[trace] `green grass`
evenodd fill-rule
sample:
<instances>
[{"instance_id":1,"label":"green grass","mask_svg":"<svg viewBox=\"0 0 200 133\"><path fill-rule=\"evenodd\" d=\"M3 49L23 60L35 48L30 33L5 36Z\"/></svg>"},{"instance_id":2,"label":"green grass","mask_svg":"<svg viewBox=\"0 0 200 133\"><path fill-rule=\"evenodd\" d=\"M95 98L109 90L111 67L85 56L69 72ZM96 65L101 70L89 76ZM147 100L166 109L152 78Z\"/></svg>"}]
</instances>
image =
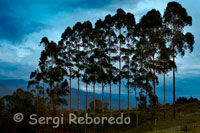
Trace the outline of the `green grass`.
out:
<instances>
[{"instance_id":1,"label":"green grass","mask_svg":"<svg viewBox=\"0 0 200 133\"><path fill-rule=\"evenodd\" d=\"M166 131L160 130L162 131L157 131L145 132L148 133L184 133L184 131Z\"/></svg>"},{"instance_id":2,"label":"green grass","mask_svg":"<svg viewBox=\"0 0 200 133\"><path fill-rule=\"evenodd\" d=\"M155 122L156 121L152 120L143 121L143 123L137 127L132 128L126 131L125 133L145 133L143 132L152 133L184 133L184 129L185 131L186 129L190 132L196 132L200 133L200 127L198 127L200 123L200 115L198 114L196 114L192 116L187 116L186 114L194 113L196 112L200 112L200 102L195 102L197 103L178 105L176 106L177 114L176 113L177 118L173 119L172 116L172 106L168 106L167 109L166 115L167 117L165 120L163 117L163 112L160 112L158 115L157 126L157 131L155 131ZM176 126L181 126L181 130L183 131L163 131L163 129L174 127ZM194 125L198 126L196 127L198 128L194 128Z\"/></svg>"}]
</instances>

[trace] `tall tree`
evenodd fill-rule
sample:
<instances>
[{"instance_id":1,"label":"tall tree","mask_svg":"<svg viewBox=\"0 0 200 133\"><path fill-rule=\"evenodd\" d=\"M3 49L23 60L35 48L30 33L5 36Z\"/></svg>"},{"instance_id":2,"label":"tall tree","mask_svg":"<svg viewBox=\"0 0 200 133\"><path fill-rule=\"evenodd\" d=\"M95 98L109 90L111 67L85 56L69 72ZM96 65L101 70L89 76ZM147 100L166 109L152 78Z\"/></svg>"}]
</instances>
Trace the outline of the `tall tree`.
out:
<instances>
[{"instance_id":1,"label":"tall tree","mask_svg":"<svg viewBox=\"0 0 200 133\"><path fill-rule=\"evenodd\" d=\"M72 91L71 86L72 78L74 77L72 71L73 73L73 68L72 57L74 53L73 52L74 47L73 44L74 44L73 41L73 30L69 27L67 27L63 34L61 36L61 40L59 42L60 51L59 54L63 59L65 63L66 70L68 71L69 82L70 83L69 86L70 97L69 108L71 111L72 107L72 103L71 105L72 100L71 89Z\"/></svg>"},{"instance_id":2,"label":"tall tree","mask_svg":"<svg viewBox=\"0 0 200 133\"><path fill-rule=\"evenodd\" d=\"M188 14L185 8L182 7L179 3L175 2L169 2L166 8L163 16L165 25L170 29L171 29L170 41L169 46L172 50L172 58L175 65L175 59L178 53L179 54L182 56L184 56L186 48L187 49L189 49L191 53L193 51L194 37L190 32L184 33L183 31L185 26L191 26L192 24L192 17L188 15ZM173 116L175 119L175 73L176 69L177 68L173 67Z\"/></svg>"},{"instance_id":3,"label":"tall tree","mask_svg":"<svg viewBox=\"0 0 200 133\"><path fill-rule=\"evenodd\" d=\"M83 62L85 73L84 71L83 78L84 83L85 81L86 87L86 113L87 111L88 106L87 99L87 94L88 84L90 83L89 78L88 72L89 57L91 55L91 51L94 46L92 44L92 29L93 31L92 25L90 21L87 21L83 23L83 27L84 27L82 36L83 40L82 39L83 43L83 48L85 53L84 54L84 61L83 59L84 64Z\"/></svg>"},{"instance_id":4,"label":"tall tree","mask_svg":"<svg viewBox=\"0 0 200 133\"><path fill-rule=\"evenodd\" d=\"M61 66L64 66L62 58L59 56L58 55L58 54L60 50L59 46L54 42L53 41L49 42L48 38L44 37L41 41L41 44L44 44L45 49L42 51L39 64L39 69L31 74L30 78L31 78L29 85L31 85L35 79L35 82L36 80L38 85L42 80L46 84L48 85L48 88L46 89L47 93L50 98L50 103L52 104L54 115L56 115L57 105L60 105L61 100L62 102L62 97L67 95L68 91L68 82L66 78L65 79L65 75L67 75L67 71Z\"/></svg>"},{"instance_id":5,"label":"tall tree","mask_svg":"<svg viewBox=\"0 0 200 133\"><path fill-rule=\"evenodd\" d=\"M160 12L154 9L150 11L146 14L146 15L142 17L140 21L140 25L142 30L143 38L147 40L147 43L143 45L147 45L148 49L149 56L149 60L148 62L150 70L154 75L153 82L154 92L154 96L156 96L156 82L158 85L158 81L156 75L158 67L160 62L159 63L160 49L163 47L165 47L165 42L162 36L161 37L162 29L162 20ZM153 18L155 19L150 19Z\"/></svg>"},{"instance_id":6,"label":"tall tree","mask_svg":"<svg viewBox=\"0 0 200 133\"><path fill-rule=\"evenodd\" d=\"M95 24L94 35L95 33L94 45L95 43L96 48L94 52L95 56L95 60L97 61L97 65L99 66L100 70L98 73L98 83L100 83L102 87L102 116L104 116L104 88L108 80L107 79L108 76L107 69L109 66L108 61L109 63L109 57L107 55L108 50L107 49L106 39L105 24L102 20L98 20ZM103 125L102 126L103 128Z\"/></svg>"},{"instance_id":7,"label":"tall tree","mask_svg":"<svg viewBox=\"0 0 200 133\"><path fill-rule=\"evenodd\" d=\"M117 53L116 44L115 46L116 39L116 35L114 31L113 19L111 15L107 15L104 20L104 26L105 38L105 42L107 45L107 52L108 62L107 75L108 75L107 79L109 84L110 92L110 116L112 116L112 83L116 84L116 81L117 83L115 76L116 76L117 68L112 64L116 62L115 61L113 58L113 55Z\"/></svg>"},{"instance_id":8,"label":"tall tree","mask_svg":"<svg viewBox=\"0 0 200 133\"><path fill-rule=\"evenodd\" d=\"M130 13L127 13L126 18L125 24L126 26L125 43L125 47L121 49L122 57L122 58L124 62L124 64L122 68L123 72L122 71L123 78L124 76L127 80L128 97L128 117L130 113L129 108L129 103L130 81L130 77L134 75L131 74L130 68L131 58L134 53L135 49L135 36L134 32L135 26L136 25L134 15Z\"/></svg>"},{"instance_id":9,"label":"tall tree","mask_svg":"<svg viewBox=\"0 0 200 133\"><path fill-rule=\"evenodd\" d=\"M119 116L120 114L120 102L121 98L120 100L121 90L121 75L122 75L121 71L122 67L121 62L122 64L122 58L121 60L122 56L121 49L124 44L125 44L125 40L124 29L126 25L125 26L126 18L126 14L122 9L118 9L116 14L113 17L114 26L117 38L116 45L118 45L118 53L116 57L117 61L118 59L119 67L118 74L119 90Z\"/></svg>"},{"instance_id":10,"label":"tall tree","mask_svg":"<svg viewBox=\"0 0 200 133\"><path fill-rule=\"evenodd\" d=\"M93 83L93 114L94 118L96 114L95 107L96 107L95 104L95 92L96 84L97 82L100 69L98 64L96 60L97 57L96 52L97 49L95 48L93 48L90 56L89 57L89 63L87 71L88 75L89 75L88 80L91 81L92 85ZM95 132L95 124L93 124L93 132Z\"/></svg>"},{"instance_id":11,"label":"tall tree","mask_svg":"<svg viewBox=\"0 0 200 133\"><path fill-rule=\"evenodd\" d=\"M79 22L77 22L73 27L73 35L74 41L73 39L74 45L74 56L72 57L74 64L75 67L73 72L75 75L75 76L78 80L78 107L78 117L80 114L80 82L81 72L83 69L84 68L82 63L83 63L82 59L83 61L84 52L82 51L83 45L82 37L83 31L83 24Z\"/></svg>"},{"instance_id":12,"label":"tall tree","mask_svg":"<svg viewBox=\"0 0 200 133\"><path fill-rule=\"evenodd\" d=\"M166 111L165 102L166 102L165 98L165 94L166 86L165 87L166 74L171 70L172 70L173 67L176 67L174 63L170 58L171 58L172 50L169 48L165 48L167 47L161 49L161 56L159 58L161 59L159 59L161 64L159 69L159 73L162 73L163 75L164 91L164 119L166 115Z\"/></svg>"}]
</instances>

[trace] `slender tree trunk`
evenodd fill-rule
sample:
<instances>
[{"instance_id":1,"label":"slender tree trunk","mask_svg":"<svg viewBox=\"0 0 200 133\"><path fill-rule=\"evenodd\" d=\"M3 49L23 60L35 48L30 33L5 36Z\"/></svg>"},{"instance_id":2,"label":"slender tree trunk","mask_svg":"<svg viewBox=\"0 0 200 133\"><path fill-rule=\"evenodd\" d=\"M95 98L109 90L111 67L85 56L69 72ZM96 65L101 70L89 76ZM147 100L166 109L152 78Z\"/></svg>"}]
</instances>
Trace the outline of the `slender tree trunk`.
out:
<instances>
[{"instance_id":1,"label":"slender tree trunk","mask_svg":"<svg viewBox=\"0 0 200 133\"><path fill-rule=\"evenodd\" d=\"M166 118L166 111L165 98L165 72L164 74L164 118Z\"/></svg>"},{"instance_id":2,"label":"slender tree trunk","mask_svg":"<svg viewBox=\"0 0 200 133\"><path fill-rule=\"evenodd\" d=\"M80 64L79 59L78 57L78 118L80 115L80 78L79 73L80 75L80 68L79 70L80 67L79 62ZM80 50L78 45L78 47L78 53Z\"/></svg>"},{"instance_id":3,"label":"slender tree trunk","mask_svg":"<svg viewBox=\"0 0 200 133\"><path fill-rule=\"evenodd\" d=\"M128 87L128 117L130 115L129 104L129 84ZM129 82L129 81L128 80L128 82Z\"/></svg>"},{"instance_id":4,"label":"slender tree trunk","mask_svg":"<svg viewBox=\"0 0 200 133\"><path fill-rule=\"evenodd\" d=\"M111 64L112 63L111 60L111 53L109 50L109 66L110 64L109 68L110 82L110 115L112 118L112 84L111 86L112 82L111 76L112 78ZM111 49L110 45L111 43L111 36L109 36L109 49ZM110 127L111 127L111 126L110 125Z\"/></svg>"},{"instance_id":5,"label":"slender tree trunk","mask_svg":"<svg viewBox=\"0 0 200 133\"><path fill-rule=\"evenodd\" d=\"M88 101L87 99L88 95L87 97L88 93L87 94L88 89L87 91L88 87L87 88L88 84L86 83L86 112L87 114L88 105L87 104L88 104L87 100Z\"/></svg>"},{"instance_id":6,"label":"slender tree trunk","mask_svg":"<svg viewBox=\"0 0 200 133\"><path fill-rule=\"evenodd\" d=\"M78 76L78 118L80 115L80 80L79 82L80 78Z\"/></svg>"},{"instance_id":7,"label":"slender tree trunk","mask_svg":"<svg viewBox=\"0 0 200 133\"><path fill-rule=\"evenodd\" d=\"M176 114L175 115L176 111L175 108L176 110L175 103L175 67L173 67L173 118L175 118ZM175 49L173 44L173 61L175 64Z\"/></svg>"},{"instance_id":8,"label":"slender tree trunk","mask_svg":"<svg viewBox=\"0 0 200 133\"><path fill-rule=\"evenodd\" d=\"M94 115L93 115L95 119L95 82L93 85L93 111ZM93 122L93 132L95 133L95 124Z\"/></svg>"},{"instance_id":9,"label":"slender tree trunk","mask_svg":"<svg viewBox=\"0 0 200 133\"><path fill-rule=\"evenodd\" d=\"M154 61L154 55L153 58L153 73L154 73L153 77L153 81L154 93L154 98L156 95L156 84L155 77L156 79L155 74L155 68L154 64L155 66Z\"/></svg>"},{"instance_id":10,"label":"slender tree trunk","mask_svg":"<svg viewBox=\"0 0 200 133\"><path fill-rule=\"evenodd\" d=\"M138 125L138 113L137 100L137 94L136 96L137 92L136 91L137 87L136 84L134 89L135 93L135 99L136 113L136 128ZM134 76L135 76L135 80L136 78L136 72Z\"/></svg>"},{"instance_id":11,"label":"slender tree trunk","mask_svg":"<svg viewBox=\"0 0 200 133\"><path fill-rule=\"evenodd\" d=\"M129 83L129 59L128 62L128 116L130 116L130 112L129 107L130 109L129 104L130 104L129 101L129 90L130 92Z\"/></svg>"},{"instance_id":12,"label":"slender tree trunk","mask_svg":"<svg viewBox=\"0 0 200 133\"><path fill-rule=\"evenodd\" d=\"M112 85L111 87L111 80L110 82L110 117L112 117L112 96L111 93L112 95L111 89ZM110 131L112 131L112 125L110 123Z\"/></svg>"},{"instance_id":13,"label":"slender tree trunk","mask_svg":"<svg viewBox=\"0 0 200 133\"><path fill-rule=\"evenodd\" d=\"M156 95L156 91L155 78L155 71L154 69L154 73L153 80L155 81L153 81L154 93L154 98Z\"/></svg>"},{"instance_id":14,"label":"slender tree trunk","mask_svg":"<svg viewBox=\"0 0 200 133\"><path fill-rule=\"evenodd\" d=\"M109 61L110 59L109 64L110 66L109 67L110 81L110 117L112 117L112 84L111 86L112 82L112 78L111 80L112 76L111 63L112 63L111 58L111 49L110 51L111 47L110 48L111 40L111 36L109 36ZM110 130L112 133L112 126L110 123Z\"/></svg>"},{"instance_id":15,"label":"slender tree trunk","mask_svg":"<svg viewBox=\"0 0 200 133\"><path fill-rule=\"evenodd\" d=\"M104 86L102 81L102 117L104 117ZM104 131L104 124L102 124L102 131Z\"/></svg>"},{"instance_id":16,"label":"slender tree trunk","mask_svg":"<svg viewBox=\"0 0 200 133\"><path fill-rule=\"evenodd\" d=\"M71 67L70 70L70 113L72 109L71 104Z\"/></svg>"},{"instance_id":17,"label":"slender tree trunk","mask_svg":"<svg viewBox=\"0 0 200 133\"><path fill-rule=\"evenodd\" d=\"M95 115L95 84L93 84L93 107L94 117Z\"/></svg>"},{"instance_id":18,"label":"slender tree trunk","mask_svg":"<svg viewBox=\"0 0 200 133\"><path fill-rule=\"evenodd\" d=\"M156 98L156 80L154 79L156 79L155 75L155 71L154 60L154 55L153 58L153 68L154 66L153 71L154 75L153 76L153 80L154 94L154 98ZM156 109L157 103L157 99L154 100L156 100L155 103L154 107L155 111L155 130L157 130L157 107Z\"/></svg>"},{"instance_id":19,"label":"slender tree trunk","mask_svg":"<svg viewBox=\"0 0 200 133\"><path fill-rule=\"evenodd\" d=\"M112 95L111 88L112 90L111 86L112 88L111 83L110 81L110 83L110 116L112 116Z\"/></svg>"},{"instance_id":20,"label":"slender tree trunk","mask_svg":"<svg viewBox=\"0 0 200 133\"><path fill-rule=\"evenodd\" d=\"M88 109L87 104L87 87L88 89L87 85L88 85L86 82L86 114L87 112L87 107ZM85 133L87 133L87 124L85 122Z\"/></svg>"},{"instance_id":21,"label":"slender tree trunk","mask_svg":"<svg viewBox=\"0 0 200 133\"><path fill-rule=\"evenodd\" d=\"M102 81L102 114L104 117L104 86Z\"/></svg>"},{"instance_id":22,"label":"slender tree trunk","mask_svg":"<svg viewBox=\"0 0 200 133\"><path fill-rule=\"evenodd\" d=\"M135 100L136 112L136 126L138 126L138 114L137 110L138 112L137 102L136 89L136 85L134 89L135 91Z\"/></svg>"},{"instance_id":23,"label":"slender tree trunk","mask_svg":"<svg viewBox=\"0 0 200 133\"><path fill-rule=\"evenodd\" d=\"M119 52L120 51L119 55L120 53L119 58L119 117L120 115L120 111L121 113L120 108L120 101L121 87L121 41L120 44Z\"/></svg>"}]
</instances>

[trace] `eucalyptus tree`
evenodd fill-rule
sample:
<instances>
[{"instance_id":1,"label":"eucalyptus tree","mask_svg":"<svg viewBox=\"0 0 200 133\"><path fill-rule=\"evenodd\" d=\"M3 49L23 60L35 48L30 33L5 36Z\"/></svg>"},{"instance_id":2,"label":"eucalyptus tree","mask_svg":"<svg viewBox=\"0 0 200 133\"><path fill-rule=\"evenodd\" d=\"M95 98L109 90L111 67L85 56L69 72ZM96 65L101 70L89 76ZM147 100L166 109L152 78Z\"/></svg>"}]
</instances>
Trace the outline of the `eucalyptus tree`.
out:
<instances>
[{"instance_id":1,"label":"eucalyptus tree","mask_svg":"<svg viewBox=\"0 0 200 133\"><path fill-rule=\"evenodd\" d=\"M32 72L31 72L30 76L30 80L29 80L27 88L30 88L34 87L38 90L32 89L31 90L31 92L35 92L36 96L36 102L35 100L36 108L36 113L38 113L38 114L42 112L38 110L41 109L43 110L45 108L41 108L41 106L39 106L40 102L42 102L43 105L47 104L44 102L46 102L45 97L45 91L43 78L42 73L39 72L39 69L38 69L36 70ZM41 99L42 101L39 101L40 97L40 96L44 98ZM41 81L42 83L43 81L43 87L42 85Z\"/></svg>"},{"instance_id":2,"label":"eucalyptus tree","mask_svg":"<svg viewBox=\"0 0 200 133\"><path fill-rule=\"evenodd\" d=\"M187 50L188 48L191 53L193 51L194 37L191 32L184 33L184 27L193 25L192 24L192 17L188 15L188 14L185 8L180 5L179 3L175 2L169 2L165 10L163 18L164 20L165 25L171 30L171 34L169 37L170 42L169 43L169 48L173 49L172 50L172 59L175 65L175 59L179 53L182 56L184 56L186 48ZM173 116L175 119L175 73L176 69L177 68L173 67Z\"/></svg>"},{"instance_id":3,"label":"eucalyptus tree","mask_svg":"<svg viewBox=\"0 0 200 133\"><path fill-rule=\"evenodd\" d=\"M114 28L113 19L111 15L107 15L104 20L103 22L104 24L104 32L105 32L104 34L105 40L104 40L107 45L105 46L107 46L107 50L108 64L107 72L108 76L107 79L109 84L110 92L110 114L112 117L112 83L116 84L116 82L117 82L115 77L116 77L117 68L112 64L115 63L115 59L113 59L113 56L117 53L116 44L115 46L116 39L116 35L114 31Z\"/></svg>"},{"instance_id":4,"label":"eucalyptus tree","mask_svg":"<svg viewBox=\"0 0 200 133\"><path fill-rule=\"evenodd\" d=\"M94 118L96 114L95 107L96 109L95 100L95 90L98 78L99 73L101 70L101 68L100 68L98 63L97 62L96 58L98 57L97 52L98 54L97 50L98 51L96 47L96 45L91 51L91 55L89 57L89 63L87 71L88 75L88 81L90 81L93 85L93 114ZM95 132L95 124L93 124L93 132ZM93 35L92 39L93 38L95 38L95 35ZM91 33L93 34L95 33Z\"/></svg>"},{"instance_id":5,"label":"eucalyptus tree","mask_svg":"<svg viewBox=\"0 0 200 133\"><path fill-rule=\"evenodd\" d=\"M161 33L162 33L162 20L160 12L154 9L150 11L145 15L141 18L140 23L140 27L142 30L144 39L148 40L146 41L147 43L142 45L147 45L148 57L148 67L150 71L154 74L153 80L154 96L156 96L156 84L158 84L158 80L156 75L158 72L157 70L160 64L159 59L160 53L160 49L163 47L165 47L165 41ZM153 18L155 19L150 19Z\"/></svg>"},{"instance_id":6,"label":"eucalyptus tree","mask_svg":"<svg viewBox=\"0 0 200 133\"><path fill-rule=\"evenodd\" d=\"M144 57L145 53L145 49L144 49L143 45L140 44L145 43L141 40L138 40L138 41L135 46L134 48L134 50L135 48L134 53L130 60L130 69L131 75L132 73L130 80L131 78L129 85L130 83L130 86L134 88L135 103L136 109L137 111L138 109L137 92L137 88L141 88L141 91L144 87L144 81L146 77L144 76L147 75L145 72L146 69L144 64L146 60L145 61L146 57ZM138 126L138 111L136 114L136 126ZM148 78L147 80L149 80Z\"/></svg>"},{"instance_id":7,"label":"eucalyptus tree","mask_svg":"<svg viewBox=\"0 0 200 133\"><path fill-rule=\"evenodd\" d=\"M65 65L67 72L68 70L68 75L67 75L69 78L69 89L70 97L69 108L71 111L72 107L71 102L72 102L71 93L71 86L72 78L74 77L72 71L73 73L73 68L72 57L74 53L73 50L74 48L73 43L74 45L73 40L74 39L72 35L73 35L73 30L69 27L68 26L64 32L61 36L61 40L59 42L60 51L59 54L63 59L65 63L64 62L64 67Z\"/></svg>"},{"instance_id":8,"label":"eucalyptus tree","mask_svg":"<svg viewBox=\"0 0 200 133\"><path fill-rule=\"evenodd\" d=\"M136 110L138 110L137 92L137 88L141 88L142 89L144 73L141 73L143 68L141 62L144 58L142 58L143 52L142 54L143 50L144 49L138 49L139 46L142 46L137 44L139 44L140 43L136 43L135 50L133 55L130 59L130 68L129 68L131 73L131 77L129 83L130 87L134 88L135 104ZM138 112L136 112L136 126L138 126Z\"/></svg>"},{"instance_id":9,"label":"eucalyptus tree","mask_svg":"<svg viewBox=\"0 0 200 133\"><path fill-rule=\"evenodd\" d=\"M138 29L138 25L137 25L135 30L134 33L137 38L137 39L133 48L133 54L131 58L130 59L130 69L129 67L131 74L130 86L134 88L135 103L136 109L137 110L138 110L137 97L137 88L142 88L143 78L141 78L145 75L142 73L141 73L144 68L144 64L146 60L145 53L146 51L145 46L147 45L142 45L146 43L143 39L142 36L140 39L139 33L137 27ZM138 126L138 113L136 113L136 126Z\"/></svg>"},{"instance_id":10,"label":"eucalyptus tree","mask_svg":"<svg viewBox=\"0 0 200 133\"><path fill-rule=\"evenodd\" d=\"M165 88L166 90L165 85L166 74L174 68L172 67L176 67L176 66L172 60L169 58L171 58L172 50L169 48L165 47L161 49L161 56L159 58L161 59L159 59L161 64L159 69L159 73L162 73L163 75L164 90L164 119L166 115L165 114L166 114L165 99Z\"/></svg>"},{"instance_id":11,"label":"eucalyptus tree","mask_svg":"<svg viewBox=\"0 0 200 133\"><path fill-rule=\"evenodd\" d=\"M52 41L50 43L48 39L49 38L44 37L41 41L41 44L44 44L44 50L42 51L39 63L39 69L31 74L30 78L32 79L29 83L30 86L33 82L33 80L36 80L38 83L42 81L46 84L48 85L46 90L48 95L50 98L50 103L52 103L53 110L55 115L56 115L56 106L61 104L62 98L59 97L66 96L68 93L68 82L66 78L65 79L65 75L67 75L67 71L63 68L63 63L62 58L58 56L60 49L56 43ZM64 104L68 104L66 102L66 100Z\"/></svg>"},{"instance_id":12,"label":"eucalyptus tree","mask_svg":"<svg viewBox=\"0 0 200 133\"><path fill-rule=\"evenodd\" d=\"M38 89L38 93L44 96L45 93L44 90L45 89L44 86L41 85L41 83L42 81L44 85L44 80L46 79L43 79L42 73L38 71L40 70L38 69L36 70L32 72L31 72L30 76L30 80L29 80L27 88L31 88L31 86L33 86L37 88Z\"/></svg>"},{"instance_id":13,"label":"eucalyptus tree","mask_svg":"<svg viewBox=\"0 0 200 133\"><path fill-rule=\"evenodd\" d=\"M122 57L122 58L124 62L124 64L122 68L123 72L122 71L123 78L124 76L127 80L128 97L128 117L129 115L129 99L130 83L130 77L133 76L130 72L130 68L131 58L133 55L135 51L135 45L136 41L134 31L136 25L134 15L130 13L127 13L126 15L126 19L125 23L126 27L125 42L125 47L121 49Z\"/></svg>"},{"instance_id":14,"label":"eucalyptus tree","mask_svg":"<svg viewBox=\"0 0 200 133\"><path fill-rule=\"evenodd\" d=\"M101 83L102 89L102 114L104 117L104 88L107 83L108 79L107 80L108 75L107 70L109 67L109 63L108 65L109 60L109 56L107 55L108 51L106 42L105 38L106 34L105 29L105 24L100 18L95 24L94 32L95 38L93 42L96 47L94 52L95 56L95 60L97 61L97 65L99 66L100 70L98 73L97 83Z\"/></svg>"},{"instance_id":15,"label":"eucalyptus tree","mask_svg":"<svg viewBox=\"0 0 200 133\"><path fill-rule=\"evenodd\" d=\"M83 23L83 29L81 37L82 37L82 46L83 56L84 58L82 60L83 68L82 81L85 83L86 87L85 86L86 90L86 110L85 110L87 114L88 104L88 86L90 83L91 82L89 78L89 58L91 54L93 48L92 39L92 33L93 29L92 25L90 21L87 21ZM87 126L85 123L85 132L87 132Z\"/></svg>"},{"instance_id":16,"label":"eucalyptus tree","mask_svg":"<svg viewBox=\"0 0 200 133\"><path fill-rule=\"evenodd\" d=\"M117 37L116 45L117 45L118 52L114 59L118 60L119 65L118 76L117 76L119 84L119 115L120 113L120 103L121 87L121 83L122 67L121 63L122 65L122 53L121 51L122 47L125 43L125 34L127 29L126 28L126 23L125 25L127 18L126 19L126 14L122 9L118 9L116 14L111 18L113 18L114 30Z\"/></svg>"},{"instance_id":17,"label":"eucalyptus tree","mask_svg":"<svg viewBox=\"0 0 200 133\"><path fill-rule=\"evenodd\" d=\"M75 76L78 80L78 108L78 117L80 114L80 84L81 72L83 69L84 68L82 62L83 64L83 61L84 51L82 51L83 43L82 37L83 31L83 24L79 22L77 22L73 27L73 36L72 34L73 38L74 48L73 52L74 52L72 59L74 63L74 68L73 72Z\"/></svg>"},{"instance_id":18,"label":"eucalyptus tree","mask_svg":"<svg viewBox=\"0 0 200 133\"><path fill-rule=\"evenodd\" d=\"M82 77L83 77L82 79L83 81L86 85L86 111L87 113L88 104L87 95L88 89L88 85L91 81L89 79L89 70L88 72L89 68L88 69L89 65L89 58L91 54L93 47L94 47L92 43L92 35L93 29L92 25L90 21L87 21L83 23L83 27L82 40L83 44L82 47L83 45L84 56L83 61L82 59L83 63L84 71Z\"/></svg>"}]
</instances>

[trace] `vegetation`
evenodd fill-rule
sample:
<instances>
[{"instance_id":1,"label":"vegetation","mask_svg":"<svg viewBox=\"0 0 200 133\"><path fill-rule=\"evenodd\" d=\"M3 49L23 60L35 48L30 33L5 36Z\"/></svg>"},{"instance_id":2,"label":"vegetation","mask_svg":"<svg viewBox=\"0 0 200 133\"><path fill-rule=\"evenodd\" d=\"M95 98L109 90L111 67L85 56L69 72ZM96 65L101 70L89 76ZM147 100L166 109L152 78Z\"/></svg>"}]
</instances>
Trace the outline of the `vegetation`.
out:
<instances>
[{"instance_id":1,"label":"vegetation","mask_svg":"<svg viewBox=\"0 0 200 133\"><path fill-rule=\"evenodd\" d=\"M193 103L198 101L198 99L196 98L191 97L187 99L187 98L184 97L180 97L176 100L176 104L180 104Z\"/></svg>"},{"instance_id":2,"label":"vegetation","mask_svg":"<svg viewBox=\"0 0 200 133\"><path fill-rule=\"evenodd\" d=\"M30 91L24 91L19 89L12 95L1 98L1 104L2 108L1 115L7 114L10 115L15 112L27 111L27 115L31 113L39 113L44 112L40 115L49 115L56 116L62 113L68 114L69 112L73 112L80 116L87 112L92 116L112 116L117 117L123 112L125 116L130 116L132 121L131 125L124 125L120 126L120 130L132 128L131 131L139 129L142 131L152 130L153 128L158 129L158 126L165 128L169 126L161 123L166 116L165 122L170 121L172 110L171 105L167 106L164 99L164 106L159 104L158 97L156 94L156 86L159 84L158 79L158 74L163 74L165 83L165 75L171 70L173 70L173 111L174 123L168 124L171 125L177 125L177 118L175 114L176 111L180 112L179 108L175 108L175 104L190 103L198 101L192 98L188 99L180 98L175 102L175 72L177 69L175 60L178 54L183 56L188 48L191 53L193 51L194 37L190 32L184 33L184 27L192 25L192 18L187 13L185 9L178 2L169 2L163 15L156 9L151 10L136 23L133 13L127 13L121 9L117 10L116 14L112 15L108 15L103 19L97 20L93 26L90 21L78 22L72 27L67 27L61 36L61 40L57 43L53 41L49 41L48 37L42 37L41 44L44 48L41 54L38 69L31 73L28 88L33 89ZM101 127L98 125L81 125L77 130L77 125L70 125L66 127L63 125L57 129L52 129L47 125L49 131L60 131L65 130L73 132L94 131L108 131L112 129L108 123ZM78 97L77 101L78 109L72 111L71 96L72 80L77 80ZM121 85L122 81L126 81L128 104L127 112L121 109ZM119 97L118 110L112 110L112 84L119 85ZM82 80L85 84L86 88L86 105L85 110L80 110L80 83ZM88 85L93 85L93 100L90 104L90 108L88 108L87 97ZM130 109L129 102L130 89L134 89L135 103L135 109ZM110 103L104 103L104 89L109 84L110 94ZM102 93L102 100L100 101L95 98L96 85L101 85ZM63 108L68 105L66 98L70 94L69 111ZM39 125L35 128L31 127L31 131L39 131L43 129ZM112 125L114 131L116 131L118 125ZM140 128L147 125L148 130L142 129ZM160 114L163 107L164 109L164 116ZM110 113L108 113L108 107L110 104ZM29 108L30 111L22 108ZM156 123L152 125L152 120ZM25 128L29 129L28 124ZM164 94L165 92L165 84L164 85ZM16 124L16 131L18 129Z\"/></svg>"}]
</instances>

